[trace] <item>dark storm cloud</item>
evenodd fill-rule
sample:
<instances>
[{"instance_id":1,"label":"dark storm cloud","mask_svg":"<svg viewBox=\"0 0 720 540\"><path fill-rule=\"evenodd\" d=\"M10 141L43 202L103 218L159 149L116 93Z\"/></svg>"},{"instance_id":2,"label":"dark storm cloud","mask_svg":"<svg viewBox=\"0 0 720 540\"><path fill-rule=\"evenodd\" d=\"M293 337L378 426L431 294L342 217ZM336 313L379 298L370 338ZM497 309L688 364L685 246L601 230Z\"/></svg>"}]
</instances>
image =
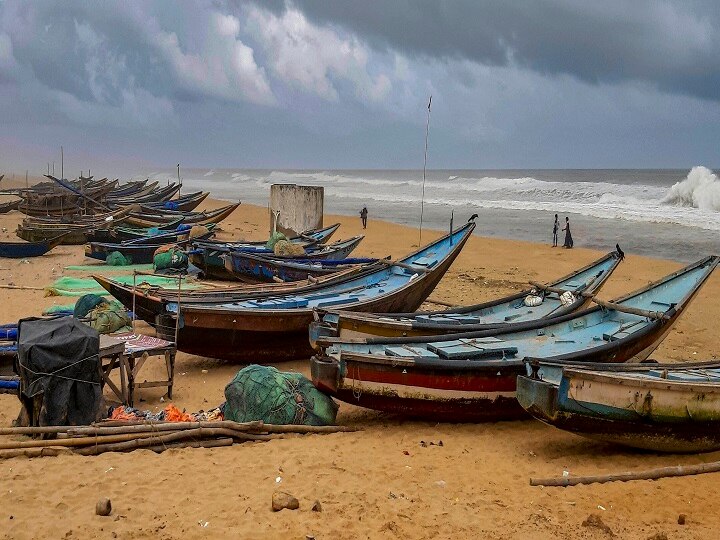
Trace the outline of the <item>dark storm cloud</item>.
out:
<instances>
[{"instance_id":1,"label":"dark storm cloud","mask_svg":"<svg viewBox=\"0 0 720 540\"><path fill-rule=\"evenodd\" d=\"M568 74L590 83L645 82L666 91L715 100L720 99L720 41L718 37L720 5L713 2L666 2L651 0L626 1L618 0L584 2L559 0L523 0L511 1L465 0L450 1L434 0L367 0L360 2L353 0L296 0L289 4L301 9L309 18L319 23L340 25L370 41L375 47L399 50L407 55L441 58L462 58L492 66L516 65L545 74ZM284 2L258 3L281 12Z\"/></svg>"}]
</instances>

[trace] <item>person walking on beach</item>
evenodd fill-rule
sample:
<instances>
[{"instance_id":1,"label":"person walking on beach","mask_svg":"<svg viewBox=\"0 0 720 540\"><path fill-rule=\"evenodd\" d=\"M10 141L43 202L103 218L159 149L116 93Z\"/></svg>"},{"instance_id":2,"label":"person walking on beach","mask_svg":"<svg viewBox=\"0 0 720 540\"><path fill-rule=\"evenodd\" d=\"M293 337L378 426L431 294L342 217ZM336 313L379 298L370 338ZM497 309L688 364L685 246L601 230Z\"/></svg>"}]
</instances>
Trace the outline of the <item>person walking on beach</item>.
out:
<instances>
[{"instance_id":1,"label":"person walking on beach","mask_svg":"<svg viewBox=\"0 0 720 540\"><path fill-rule=\"evenodd\" d=\"M558 216L556 213L553 228L553 240L552 247L557 247L558 243L558 233L559 227Z\"/></svg>"},{"instance_id":2,"label":"person walking on beach","mask_svg":"<svg viewBox=\"0 0 720 540\"><path fill-rule=\"evenodd\" d=\"M563 247L569 249L573 247L573 241L570 229L569 220L567 216L565 226L562 230L565 231L565 239Z\"/></svg>"},{"instance_id":3,"label":"person walking on beach","mask_svg":"<svg viewBox=\"0 0 720 540\"><path fill-rule=\"evenodd\" d=\"M368 212L367 208L364 206L362 210L360 212L360 216L362 221L363 229L366 229Z\"/></svg>"}]
</instances>

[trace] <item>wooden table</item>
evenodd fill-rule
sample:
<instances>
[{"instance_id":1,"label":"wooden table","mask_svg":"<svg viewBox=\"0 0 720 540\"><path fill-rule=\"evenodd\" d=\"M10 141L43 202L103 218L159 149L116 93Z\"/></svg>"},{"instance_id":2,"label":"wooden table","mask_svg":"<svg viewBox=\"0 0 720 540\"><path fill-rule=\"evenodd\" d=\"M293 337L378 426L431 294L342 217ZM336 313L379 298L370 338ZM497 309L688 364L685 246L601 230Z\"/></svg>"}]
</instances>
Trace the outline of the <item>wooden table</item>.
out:
<instances>
[{"instance_id":1,"label":"wooden table","mask_svg":"<svg viewBox=\"0 0 720 540\"><path fill-rule=\"evenodd\" d=\"M176 347L174 343L142 334L122 333L123 334L100 335L100 369L103 382L109 386L124 405L134 406L134 392L136 388L167 387L167 395L171 400L174 381L174 368L176 352ZM151 356L164 356L167 378L163 380L136 382L138 374L147 360ZM110 378L111 371L116 368L120 368L120 389Z\"/></svg>"}]
</instances>

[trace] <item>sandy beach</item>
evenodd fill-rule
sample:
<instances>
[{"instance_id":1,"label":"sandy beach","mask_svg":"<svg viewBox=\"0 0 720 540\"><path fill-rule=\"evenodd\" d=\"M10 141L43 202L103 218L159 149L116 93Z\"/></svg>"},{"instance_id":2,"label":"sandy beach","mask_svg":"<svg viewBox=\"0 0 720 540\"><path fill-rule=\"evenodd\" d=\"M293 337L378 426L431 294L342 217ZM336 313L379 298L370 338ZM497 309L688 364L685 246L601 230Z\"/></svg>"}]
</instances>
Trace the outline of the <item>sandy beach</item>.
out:
<instances>
[{"instance_id":1,"label":"sandy beach","mask_svg":"<svg viewBox=\"0 0 720 540\"><path fill-rule=\"evenodd\" d=\"M264 538L468 538L536 539L609 538L611 533L581 524L591 514L597 514L617 538L715 538L720 522L714 500L720 496L718 475L563 488L530 488L529 477L596 474L720 460L720 453L684 456L639 452L582 439L532 420L482 424L437 424L400 419L341 403L337 423L362 428L356 433L302 436L262 443L247 443L226 448L171 450L159 455L147 451L86 457L17 458L0 461L0 538L119 538L123 539ZM528 280L549 281L597 258L602 252L582 248L581 237L571 251L532 243L474 236L430 298L456 304L476 303L525 288ZM1 323L40 314L44 308L74 300L45 296L42 288L63 275L82 276L63 267L87 263L81 246L61 246L44 256L29 261L0 259L0 285L29 287L25 289L0 289ZM682 362L714 359L719 353L716 327L720 314L720 274L714 274L652 357L657 360ZM223 388L242 366L178 353L173 403L190 412L214 407L224 401ZM342 226L334 239L366 234L357 256L401 256L418 244L418 230L382 221L371 213L367 230L362 230L359 217L325 215L325 224L340 222ZM606 300L640 287L683 266L679 263L629 254L599 294ZM266 240L269 224L267 209L243 204L222 226L221 239ZM271 493L280 487L300 499L300 510L271 512ZM147 389L135 394L138 408L157 410L167 405L161 390ZM20 408L16 397L3 394L0 398L0 425L9 426ZM0 216L1 240L16 240L14 230L23 215L13 212ZM112 500L113 512L109 518L94 515L95 502L104 495ZM307 361L296 361L275 366L309 375ZM160 374L160 363L147 366L147 376ZM423 244L443 233L424 230ZM206 201L201 208L220 207L222 201ZM310 511L316 499L323 505L321 513ZM678 514L687 514L686 524L678 525ZM612 250L616 239L608 238L606 251ZM421 447L420 441L443 443Z\"/></svg>"}]
</instances>

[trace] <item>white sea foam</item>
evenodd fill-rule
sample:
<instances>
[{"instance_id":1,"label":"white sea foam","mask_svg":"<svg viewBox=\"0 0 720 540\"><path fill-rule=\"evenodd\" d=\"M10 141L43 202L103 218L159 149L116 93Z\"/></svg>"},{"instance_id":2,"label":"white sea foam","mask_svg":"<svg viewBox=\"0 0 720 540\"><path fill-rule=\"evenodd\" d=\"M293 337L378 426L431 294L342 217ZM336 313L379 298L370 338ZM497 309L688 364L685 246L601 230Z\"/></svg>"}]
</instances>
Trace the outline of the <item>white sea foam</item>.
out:
<instances>
[{"instance_id":1,"label":"white sea foam","mask_svg":"<svg viewBox=\"0 0 720 540\"><path fill-rule=\"evenodd\" d=\"M720 181L714 173L705 167L701 166L697 166L692 168L686 179L674 184L662 202L668 204L679 206L692 207L707 211L712 211L716 212L720 211Z\"/></svg>"}]
</instances>

